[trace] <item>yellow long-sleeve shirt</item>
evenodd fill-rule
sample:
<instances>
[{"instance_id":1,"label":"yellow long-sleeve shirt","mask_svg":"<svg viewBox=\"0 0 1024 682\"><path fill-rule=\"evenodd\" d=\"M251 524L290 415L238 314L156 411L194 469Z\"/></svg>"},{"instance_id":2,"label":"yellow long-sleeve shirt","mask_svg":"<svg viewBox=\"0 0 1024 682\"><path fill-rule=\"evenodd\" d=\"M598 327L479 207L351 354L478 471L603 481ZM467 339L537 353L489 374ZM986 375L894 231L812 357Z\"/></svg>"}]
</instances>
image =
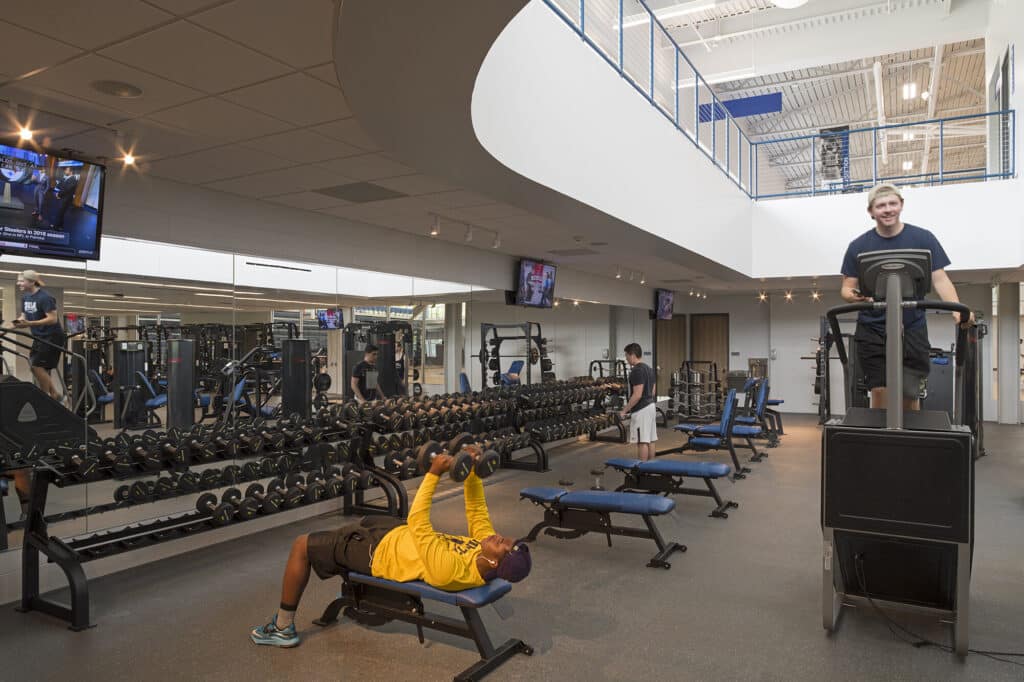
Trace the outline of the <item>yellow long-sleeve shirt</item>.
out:
<instances>
[{"instance_id":1,"label":"yellow long-sleeve shirt","mask_svg":"<svg viewBox=\"0 0 1024 682\"><path fill-rule=\"evenodd\" d=\"M430 520L431 501L440 477L427 472L411 505L406 525L400 526L387 533L374 550L372 572L374 576L401 582L420 580L445 591L458 591L484 585L485 581L477 569L476 560L481 550L480 541L494 534L485 499L482 481L473 472L464 483L465 511L468 524L469 537L452 535L435 531Z\"/></svg>"}]
</instances>

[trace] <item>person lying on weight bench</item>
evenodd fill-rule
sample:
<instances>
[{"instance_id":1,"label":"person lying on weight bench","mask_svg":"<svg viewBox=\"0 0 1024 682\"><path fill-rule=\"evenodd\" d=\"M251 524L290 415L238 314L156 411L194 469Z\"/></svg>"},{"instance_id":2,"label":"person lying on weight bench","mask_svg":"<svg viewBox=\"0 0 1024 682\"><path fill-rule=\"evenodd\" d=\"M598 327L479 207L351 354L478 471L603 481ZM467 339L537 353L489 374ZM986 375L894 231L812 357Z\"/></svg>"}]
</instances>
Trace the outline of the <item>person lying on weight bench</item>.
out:
<instances>
[{"instance_id":1,"label":"person lying on weight bench","mask_svg":"<svg viewBox=\"0 0 1024 682\"><path fill-rule=\"evenodd\" d=\"M294 648L300 641L294 623L295 613L312 570L322 579L354 572L400 582L422 580L437 588L452 592L478 587L495 578L517 583L528 575L532 565L528 544L496 534L491 523L481 480L474 472L464 482L465 510L470 537L451 535L435 531L429 518L432 500L440 476L449 470L453 457L438 453L420 485L406 521L390 517L368 517L335 530L300 535L293 543L284 574L280 607L269 623L251 629L251 639L255 644Z\"/></svg>"}]
</instances>

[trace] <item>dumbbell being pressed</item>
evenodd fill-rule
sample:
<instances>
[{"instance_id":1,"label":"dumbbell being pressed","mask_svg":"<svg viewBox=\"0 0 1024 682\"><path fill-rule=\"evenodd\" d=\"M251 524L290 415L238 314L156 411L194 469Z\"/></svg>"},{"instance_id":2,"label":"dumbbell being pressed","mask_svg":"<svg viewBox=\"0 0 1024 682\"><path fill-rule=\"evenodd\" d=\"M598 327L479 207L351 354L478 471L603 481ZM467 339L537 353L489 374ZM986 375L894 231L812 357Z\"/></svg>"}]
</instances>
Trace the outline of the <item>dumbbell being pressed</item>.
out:
<instances>
[{"instance_id":1,"label":"dumbbell being pressed","mask_svg":"<svg viewBox=\"0 0 1024 682\"><path fill-rule=\"evenodd\" d=\"M284 504L284 498L282 494L284 487L283 482L279 479L273 479L268 484L268 488L266 492L261 484L255 483L248 486L245 491L245 498L256 500L259 511L263 514L271 514L280 510Z\"/></svg>"},{"instance_id":2,"label":"dumbbell being pressed","mask_svg":"<svg viewBox=\"0 0 1024 682\"><path fill-rule=\"evenodd\" d=\"M475 471L479 477L484 478L492 474L500 466L500 458L497 454L489 450L485 452L478 447L472 447L475 443L475 437L468 433L462 433L450 440L447 445L443 446L436 441L429 441L419 448L417 458L420 473L425 473L429 470L434 457L440 454L447 454L453 456L453 461L449 469L449 477L456 482L462 482L466 480L471 472Z\"/></svg>"}]
</instances>

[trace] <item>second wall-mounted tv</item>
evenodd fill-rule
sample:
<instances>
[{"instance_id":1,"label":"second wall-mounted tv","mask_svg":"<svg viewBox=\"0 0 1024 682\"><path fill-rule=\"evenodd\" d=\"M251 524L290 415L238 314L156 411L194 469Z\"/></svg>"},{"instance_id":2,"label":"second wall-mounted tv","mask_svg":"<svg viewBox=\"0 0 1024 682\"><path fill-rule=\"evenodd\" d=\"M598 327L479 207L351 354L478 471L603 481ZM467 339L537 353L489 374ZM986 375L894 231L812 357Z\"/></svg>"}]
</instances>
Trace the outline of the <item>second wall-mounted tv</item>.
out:
<instances>
[{"instance_id":1,"label":"second wall-mounted tv","mask_svg":"<svg viewBox=\"0 0 1024 682\"><path fill-rule=\"evenodd\" d=\"M674 299L674 291L658 289L656 292L656 319L661 320L671 320L673 315Z\"/></svg>"},{"instance_id":2,"label":"second wall-mounted tv","mask_svg":"<svg viewBox=\"0 0 1024 682\"><path fill-rule=\"evenodd\" d=\"M340 329L344 326L342 310L335 308L321 309L316 310L316 315L319 328L329 330Z\"/></svg>"},{"instance_id":3,"label":"second wall-mounted tv","mask_svg":"<svg viewBox=\"0 0 1024 682\"><path fill-rule=\"evenodd\" d=\"M555 266L523 258L520 262L516 296L516 305L549 308L553 307L556 272Z\"/></svg>"},{"instance_id":4,"label":"second wall-mounted tv","mask_svg":"<svg viewBox=\"0 0 1024 682\"><path fill-rule=\"evenodd\" d=\"M99 260L106 167L56 154L0 144L0 252L28 256L83 260Z\"/></svg>"}]
</instances>

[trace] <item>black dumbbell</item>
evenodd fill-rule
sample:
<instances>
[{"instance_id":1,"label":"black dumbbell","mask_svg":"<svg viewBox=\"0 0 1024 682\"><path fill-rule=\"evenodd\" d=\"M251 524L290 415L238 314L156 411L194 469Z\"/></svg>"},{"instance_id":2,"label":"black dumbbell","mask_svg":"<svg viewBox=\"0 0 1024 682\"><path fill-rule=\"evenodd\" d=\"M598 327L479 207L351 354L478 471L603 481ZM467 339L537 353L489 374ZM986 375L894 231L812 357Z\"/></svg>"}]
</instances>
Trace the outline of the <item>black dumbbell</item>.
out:
<instances>
[{"instance_id":1,"label":"black dumbbell","mask_svg":"<svg viewBox=\"0 0 1024 682\"><path fill-rule=\"evenodd\" d=\"M118 437L117 442L123 454L128 456L130 461L141 466L145 469L150 470L158 470L163 468L163 461L161 456L144 445L140 439L132 439L126 434L122 434Z\"/></svg>"},{"instance_id":2,"label":"black dumbbell","mask_svg":"<svg viewBox=\"0 0 1024 682\"><path fill-rule=\"evenodd\" d=\"M178 449L184 453L191 461L200 462L207 462L213 460L216 456L216 451L207 440L200 438L197 434L189 433L182 436L177 445Z\"/></svg>"},{"instance_id":3,"label":"black dumbbell","mask_svg":"<svg viewBox=\"0 0 1024 682\"><path fill-rule=\"evenodd\" d=\"M61 445L56 448L55 455L61 458L64 468L72 470L75 476L83 480L90 480L98 474L99 457L90 456L87 446L83 445L76 447L68 445Z\"/></svg>"},{"instance_id":4,"label":"black dumbbell","mask_svg":"<svg viewBox=\"0 0 1024 682\"><path fill-rule=\"evenodd\" d=\"M148 481L136 481L131 484L122 485L117 488L114 493L114 500L121 503L130 502L137 504L145 502L152 498L155 491L155 487L153 483Z\"/></svg>"},{"instance_id":5,"label":"black dumbbell","mask_svg":"<svg viewBox=\"0 0 1024 682\"><path fill-rule=\"evenodd\" d=\"M446 446L442 446L438 441L429 441L419 448L416 457L419 472L423 474L427 473L434 458L440 454L447 454L453 457L449 472L449 476L453 481L462 482L466 480L473 469L473 455L464 448L475 441L475 437L468 433L462 433L450 440Z\"/></svg>"},{"instance_id":6,"label":"black dumbbell","mask_svg":"<svg viewBox=\"0 0 1024 682\"><path fill-rule=\"evenodd\" d=\"M220 487L221 483L221 470L217 468L204 469L200 474L200 489L206 489Z\"/></svg>"},{"instance_id":7,"label":"black dumbbell","mask_svg":"<svg viewBox=\"0 0 1024 682\"><path fill-rule=\"evenodd\" d=\"M224 491L221 498L222 505L227 504L234 508L234 515L237 520L248 520L253 518L258 515L262 502L254 497L243 497L241 492L236 488L231 487Z\"/></svg>"},{"instance_id":8,"label":"black dumbbell","mask_svg":"<svg viewBox=\"0 0 1024 682\"><path fill-rule=\"evenodd\" d=\"M284 504L284 499L282 493L284 486L283 482L279 479L273 479L268 484L268 489L265 493L263 486L258 483L253 483L246 488L245 495L246 499L253 499L257 501L259 509L262 514L271 514L276 512L281 509Z\"/></svg>"},{"instance_id":9,"label":"black dumbbell","mask_svg":"<svg viewBox=\"0 0 1024 682\"><path fill-rule=\"evenodd\" d=\"M218 504L216 495L212 493L204 493L197 498L196 506L196 510L202 515L209 518L215 526L220 526L229 523L233 518L235 509L233 505L229 504Z\"/></svg>"},{"instance_id":10,"label":"black dumbbell","mask_svg":"<svg viewBox=\"0 0 1024 682\"><path fill-rule=\"evenodd\" d=\"M389 472L395 474L399 479L404 480L416 476L419 471L419 464L414 452L410 449L391 452L384 454L384 469Z\"/></svg>"},{"instance_id":11,"label":"black dumbbell","mask_svg":"<svg viewBox=\"0 0 1024 682\"><path fill-rule=\"evenodd\" d=\"M160 456L165 460L173 463L179 466L188 465L190 456L188 452L179 449L172 441L179 440L177 437L173 439L167 436L162 436L158 433L150 429L143 433L141 441L149 451Z\"/></svg>"},{"instance_id":12,"label":"black dumbbell","mask_svg":"<svg viewBox=\"0 0 1024 682\"><path fill-rule=\"evenodd\" d=\"M285 484L287 488L284 494L285 502L285 506L289 508L295 507L303 503L311 503L321 501L326 495L326 487L311 476L312 481L306 482L302 476L298 474L291 474L285 480Z\"/></svg>"},{"instance_id":13,"label":"black dumbbell","mask_svg":"<svg viewBox=\"0 0 1024 682\"><path fill-rule=\"evenodd\" d=\"M177 479L177 488L180 493L188 493L198 491L201 485L201 478L198 473L191 471L186 471L179 475Z\"/></svg>"},{"instance_id":14,"label":"black dumbbell","mask_svg":"<svg viewBox=\"0 0 1024 682\"><path fill-rule=\"evenodd\" d=\"M239 466L231 464L224 467L221 471L220 481L222 485L233 485L239 482L243 477L242 469Z\"/></svg>"},{"instance_id":15,"label":"black dumbbell","mask_svg":"<svg viewBox=\"0 0 1024 682\"><path fill-rule=\"evenodd\" d=\"M252 456L257 456L264 450L264 440L261 435L251 431L241 429L236 433L236 437L239 443L239 450Z\"/></svg>"},{"instance_id":16,"label":"black dumbbell","mask_svg":"<svg viewBox=\"0 0 1024 682\"><path fill-rule=\"evenodd\" d=\"M341 467L332 467L324 474L315 474L316 479L324 483L327 489L327 493L329 497L339 497L354 492L358 484L358 476L353 474L353 468L351 464L346 464Z\"/></svg>"}]
</instances>

